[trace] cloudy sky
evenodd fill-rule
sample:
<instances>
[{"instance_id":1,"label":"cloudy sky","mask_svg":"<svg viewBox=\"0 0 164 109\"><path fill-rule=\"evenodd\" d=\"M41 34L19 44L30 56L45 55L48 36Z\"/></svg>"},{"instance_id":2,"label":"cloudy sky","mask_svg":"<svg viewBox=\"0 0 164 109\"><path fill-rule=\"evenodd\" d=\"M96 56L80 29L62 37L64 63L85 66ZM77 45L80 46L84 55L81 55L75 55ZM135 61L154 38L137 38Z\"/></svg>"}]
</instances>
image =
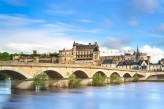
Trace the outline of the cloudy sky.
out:
<instances>
[{"instance_id":1,"label":"cloudy sky","mask_svg":"<svg viewBox=\"0 0 164 109\"><path fill-rule=\"evenodd\" d=\"M117 55L121 54L125 52L133 52L138 45L141 52L145 52L152 57L152 62L157 62L160 58L164 58L164 0L0 0L0 51L2 52L6 51L12 53L18 53L22 52L27 53L31 53L34 49L41 53L46 52L58 52L58 50L63 48L70 49L72 46L73 41L86 44L90 42L93 43L98 42L101 51L101 55Z\"/></svg>"}]
</instances>

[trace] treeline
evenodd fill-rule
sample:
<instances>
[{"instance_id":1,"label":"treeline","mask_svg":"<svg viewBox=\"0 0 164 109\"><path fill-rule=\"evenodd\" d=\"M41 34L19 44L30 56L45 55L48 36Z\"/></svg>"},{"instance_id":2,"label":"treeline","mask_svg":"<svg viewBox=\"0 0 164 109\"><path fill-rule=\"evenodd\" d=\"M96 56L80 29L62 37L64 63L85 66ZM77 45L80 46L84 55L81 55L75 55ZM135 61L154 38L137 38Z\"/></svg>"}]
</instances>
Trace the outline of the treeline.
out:
<instances>
[{"instance_id":1,"label":"treeline","mask_svg":"<svg viewBox=\"0 0 164 109\"><path fill-rule=\"evenodd\" d=\"M6 52L1 53L0 51L0 61L7 61L12 60L13 56L13 54L8 54L10 53Z\"/></svg>"},{"instance_id":2,"label":"treeline","mask_svg":"<svg viewBox=\"0 0 164 109\"><path fill-rule=\"evenodd\" d=\"M32 54L26 54L22 52L18 54L17 53L13 54L9 54L8 52L0 52L0 61L8 61L12 60L14 56L18 56L22 58L32 58L36 57L43 58L49 58L58 57L59 55L60 54L55 52L53 53L46 53L48 54L44 53L39 53L35 50L34 49Z\"/></svg>"}]
</instances>

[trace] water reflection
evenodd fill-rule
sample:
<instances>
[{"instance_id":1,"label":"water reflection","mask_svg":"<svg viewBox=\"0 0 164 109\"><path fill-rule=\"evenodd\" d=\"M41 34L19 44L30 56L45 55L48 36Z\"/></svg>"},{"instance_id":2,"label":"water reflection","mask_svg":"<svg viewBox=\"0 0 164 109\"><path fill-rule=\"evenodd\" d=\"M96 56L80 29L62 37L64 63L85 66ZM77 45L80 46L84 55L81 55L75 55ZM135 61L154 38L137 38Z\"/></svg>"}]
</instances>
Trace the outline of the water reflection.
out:
<instances>
[{"instance_id":1,"label":"water reflection","mask_svg":"<svg viewBox=\"0 0 164 109\"><path fill-rule=\"evenodd\" d=\"M11 94L11 89L10 91L11 87L11 80L4 80L2 81L1 79L0 84L0 94Z\"/></svg>"},{"instance_id":2,"label":"water reflection","mask_svg":"<svg viewBox=\"0 0 164 109\"><path fill-rule=\"evenodd\" d=\"M91 87L79 89L51 89L47 91L39 91L37 92L29 90L10 90L10 93L5 92L7 88L5 84L3 89L1 83L0 88L0 109L164 109L163 100L164 102L164 92L163 94L164 87L164 83L150 83L144 82L146 83L131 83L113 86L103 87Z\"/></svg>"}]
</instances>

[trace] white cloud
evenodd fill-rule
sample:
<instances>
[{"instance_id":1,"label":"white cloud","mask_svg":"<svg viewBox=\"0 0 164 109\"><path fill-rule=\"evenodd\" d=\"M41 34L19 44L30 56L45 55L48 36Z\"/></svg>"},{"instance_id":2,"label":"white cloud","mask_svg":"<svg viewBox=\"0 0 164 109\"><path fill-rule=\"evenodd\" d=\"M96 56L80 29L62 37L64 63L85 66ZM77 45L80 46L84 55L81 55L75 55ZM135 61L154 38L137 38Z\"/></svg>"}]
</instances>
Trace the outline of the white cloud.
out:
<instances>
[{"instance_id":1,"label":"white cloud","mask_svg":"<svg viewBox=\"0 0 164 109\"><path fill-rule=\"evenodd\" d=\"M71 8L68 4L58 3L54 3L56 4L50 4L48 9L46 11L47 14L52 15L68 15L66 16L70 15L74 15L76 12L73 8L72 10L72 6Z\"/></svg>"},{"instance_id":2,"label":"white cloud","mask_svg":"<svg viewBox=\"0 0 164 109\"><path fill-rule=\"evenodd\" d=\"M62 32L60 31L65 32L76 32L91 33L97 33L101 31L101 29L85 29L82 27L76 25L66 24L61 22L57 22L53 24L48 24L42 25L45 27L51 29L53 29L59 32L59 31Z\"/></svg>"},{"instance_id":3,"label":"white cloud","mask_svg":"<svg viewBox=\"0 0 164 109\"><path fill-rule=\"evenodd\" d=\"M128 21L128 24L133 27L139 26L138 25L138 21L136 20L130 20L132 21Z\"/></svg>"},{"instance_id":4,"label":"white cloud","mask_svg":"<svg viewBox=\"0 0 164 109\"><path fill-rule=\"evenodd\" d=\"M1 31L1 35L0 36L4 38L1 41L1 49L0 51L4 50L10 52L14 53L17 52L31 53L33 51L31 50L36 50L41 53L50 52L58 52L58 50L60 50L64 48L69 49L71 49L74 40L71 38L67 38L70 36L66 35L60 35L53 33L49 34L49 31L43 30L25 30L21 29L19 30L15 30ZM77 42L81 42L83 41L79 41ZM49 36L50 35L52 36ZM8 37L5 37L6 36Z\"/></svg>"},{"instance_id":5,"label":"white cloud","mask_svg":"<svg viewBox=\"0 0 164 109\"><path fill-rule=\"evenodd\" d=\"M151 56L151 62L155 63L156 62L162 58L164 58L164 51L161 49L156 47L152 47L148 45L146 45L140 48L140 50L141 52L146 53L150 56Z\"/></svg>"},{"instance_id":6,"label":"white cloud","mask_svg":"<svg viewBox=\"0 0 164 109\"><path fill-rule=\"evenodd\" d=\"M132 38L119 38L113 37L109 37L105 42L104 41L102 45L105 47L112 49L120 49L124 46L129 46L130 45L132 40L130 39Z\"/></svg>"},{"instance_id":7,"label":"white cloud","mask_svg":"<svg viewBox=\"0 0 164 109\"><path fill-rule=\"evenodd\" d=\"M1 25L0 32L1 33L0 35L1 41L0 39L1 44L0 51L5 51L14 53L15 52L22 52L29 53L33 50L35 49L39 51L37 52L58 52L58 50L60 50L64 48L68 49L72 48L72 45L75 39L73 37L70 32L75 33L96 33L100 31L100 29L86 29L82 27L75 25L65 23L61 22L47 23L47 21L39 19L31 19L23 15L8 15L0 14L0 27ZM80 43L84 43L88 41L83 41L75 40ZM30 27L33 25L37 25L36 26L35 28Z\"/></svg>"},{"instance_id":8,"label":"white cloud","mask_svg":"<svg viewBox=\"0 0 164 109\"><path fill-rule=\"evenodd\" d=\"M103 21L103 25L107 28L111 27L112 26L112 22L109 18L105 18Z\"/></svg>"},{"instance_id":9,"label":"white cloud","mask_svg":"<svg viewBox=\"0 0 164 109\"><path fill-rule=\"evenodd\" d=\"M142 12L146 12L150 13L158 11L160 8L160 0L132 0L133 5L136 10Z\"/></svg>"},{"instance_id":10,"label":"white cloud","mask_svg":"<svg viewBox=\"0 0 164 109\"><path fill-rule=\"evenodd\" d=\"M156 29L156 32L159 33L160 33L164 34L164 24L159 25Z\"/></svg>"},{"instance_id":11,"label":"white cloud","mask_svg":"<svg viewBox=\"0 0 164 109\"><path fill-rule=\"evenodd\" d=\"M0 26L23 26L28 24L37 23L43 23L46 21L39 19L30 19L23 15L10 15L0 14Z\"/></svg>"}]
</instances>

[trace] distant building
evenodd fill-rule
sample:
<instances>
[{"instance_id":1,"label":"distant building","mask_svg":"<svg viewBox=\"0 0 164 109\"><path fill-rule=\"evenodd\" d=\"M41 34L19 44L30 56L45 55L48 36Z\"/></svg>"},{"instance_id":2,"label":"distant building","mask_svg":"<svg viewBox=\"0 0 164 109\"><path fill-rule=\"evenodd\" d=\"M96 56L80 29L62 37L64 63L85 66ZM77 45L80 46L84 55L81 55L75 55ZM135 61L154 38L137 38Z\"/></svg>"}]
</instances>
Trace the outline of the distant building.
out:
<instances>
[{"instance_id":1,"label":"distant building","mask_svg":"<svg viewBox=\"0 0 164 109\"><path fill-rule=\"evenodd\" d=\"M159 63L150 63L150 69L148 70L153 71L164 71L164 58L162 58L162 59L157 62Z\"/></svg>"},{"instance_id":2,"label":"distant building","mask_svg":"<svg viewBox=\"0 0 164 109\"><path fill-rule=\"evenodd\" d=\"M98 45L96 41L95 44L88 43L90 44L87 45L81 44L74 42L73 45L72 49L68 50L62 49L64 50L59 50L59 63L66 64L89 64L98 65L99 60L100 56L99 46Z\"/></svg>"},{"instance_id":3,"label":"distant building","mask_svg":"<svg viewBox=\"0 0 164 109\"><path fill-rule=\"evenodd\" d=\"M23 54L18 54L14 55L12 61L15 62L19 62L34 63L58 63L58 57L53 55L55 54L54 53L50 53L48 54L35 54L38 56L33 56L33 54L25 54L21 55Z\"/></svg>"},{"instance_id":4,"label":"distant building","mask_svg":"<svg viewBox=\"0 0 164 109\"><path fill-rule=\"evenodd\" d=\"M156 63L150 63L150 69L148 70L153 71L164 71L164 65Z\"/></svg>"},{"instance_id":5,"label":"distant building","mask_svg":"<svg viewBox=\"0 0 164 109\"><path fill-rule=\"evenodd\" d=\"M146 56L148 55L145 53L140 53L138 48L137 46L137 51L132 54L130 54L126 53L125 55L115 56L104 56L100 57L100 61L99 62L101 63L98 63L102 65L100 66L116 66L118 68L128 69L143 70L149 70L150 56ZM107 60L111 60L112 64L111 63L105 64L103 64L109 61Z\"/></svg>"},{"instance_id":6,"label":"distant building","mask_svg":"<svg viewBox=\"0 0 164 109\"><path fill-rule=\"evenodd\" d=\"M116 68L117 64L112 60L105 60L101 65L101 66L113 68Z\"/></svg>"},{"instance_id":7,"label":"distant building","mask_svg":"<svg viewBox=\"0 0 164 109\"><path fill-rule=\"evenodd\" d=\"M33 57L35 58L29 57L20 57L18 58L14 58L13 61L16 62L20 62L33 63L58 63L58 58L53 57L55 58L45 58ZM18 57L18 56L17 55L17 57Z\"/></svg>"},{"instance_id":8,"label":"distant building","mask_svg":"<svg viewBox=\"0 0 164 109\"><path fill-rule=\"evenodd\" d=\"M128 60L120 62L117 66L117 68L127 69L138 70L149 70L149 65L147 61L142 61L136 62Z\"/></svg>"},{"instance_id":9,"label":"distant building","mask_svg":"<svg viewBox=\"0 0 164 109\"><path fill-rule=\"evenodd\" d=\"M162 58L162 59L158 61L158 63L164 65L164 58Z\"/></svg>"}]
</instances>

